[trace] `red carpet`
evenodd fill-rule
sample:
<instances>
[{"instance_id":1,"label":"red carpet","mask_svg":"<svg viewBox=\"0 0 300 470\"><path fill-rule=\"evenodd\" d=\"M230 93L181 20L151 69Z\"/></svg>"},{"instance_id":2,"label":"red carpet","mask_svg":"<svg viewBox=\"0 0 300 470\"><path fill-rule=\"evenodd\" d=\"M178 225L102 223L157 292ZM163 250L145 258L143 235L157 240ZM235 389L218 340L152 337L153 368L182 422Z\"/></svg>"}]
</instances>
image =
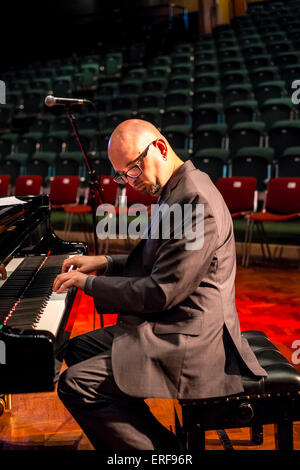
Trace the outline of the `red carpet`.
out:
<instances>
[{"instance_id":1,"label":"red carpet","mask_svg":"<svg viewBox=\"0 0 300 470\"><path fill-rule=\"evenodd\" d=\"M239 267L237 272L236 285L236 304L241 326L241 330L259 330L265 333L287 359L292 362L292 356L295 351L291 346L295 340L300 341L300 293L299 289L300 281L300 272L295 270L256 268L244 269ZM294 364L300 372L300 364ZM300 359L300 352L297 357Z\"/></svg>"},{"instance_id":2,"label":"red carpet","mask_svg":"<svg viewBox=\"0 0 300 470\"><path fill-rule=\"evenodd\" d=\"M273 295L273 301L270 297L270 293L266 291L257 291L251 294L251 298L237 298L236 302L242 330L258 329L264 332L271 339L277 342L281 342L290 347L291 343L296 339L300 339L300 317L299 306L294 305L286 299L274 299L274 292Z\"/></svg>"},{"instance_id":3,"label":"red carpet","mask_svg":"<svg viewBox=\"0 0 300 470\"><path fill-rule=\"evenodd\" d=\"M287 299L281 298L267 291L257 291L251 294L251 298L240 298L237 296L236 302L242 331L249 330L258 330L264 332L290 362L292 361L292 355L295 351L291 346L295 340L300 340L300 306L295 305ZM297 368L300 372L300 365L294 364ZM300 353L298 357L300 360Z\"/></svg>"}]
</instances>

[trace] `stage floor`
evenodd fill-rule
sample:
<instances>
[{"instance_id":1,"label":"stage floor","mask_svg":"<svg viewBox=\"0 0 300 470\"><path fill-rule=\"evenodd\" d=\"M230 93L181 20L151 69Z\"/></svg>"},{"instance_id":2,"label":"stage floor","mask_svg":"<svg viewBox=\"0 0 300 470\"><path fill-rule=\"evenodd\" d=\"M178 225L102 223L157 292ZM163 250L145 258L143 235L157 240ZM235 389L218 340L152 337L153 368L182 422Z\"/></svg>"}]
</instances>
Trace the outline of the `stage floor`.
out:
<instances>
[{"instance_id":1,"label":"stage floor","mask_svg":"<svg viewBox=\"0 0 300 470\"><path fill-rule=\"evenodd\" d=\"M293 269L251 267L247 269L238 266L236 280L236 302L242 330L259 330L265 332L286 358L291 361L294 350L291 346L295 340L300 340L300 272ZM56 392L47 393L14 395L12 399L12 410L0 416L0 442L3 450L90 450L94 448L57 397ZM273 425L264 426L264 443L260 446L251 446L249 429L241 429L227 430L235 450L271 450L275 448ZM100 319L98 315L94 316L93 303L90 297L82 295L72 334L74 336L91 330L100 326ZM176 400L156 399L149 399L147 402L158 419L167 427L174 426L174 405L178 407ZM224 450L215 431L208 431L206 435L206 449L211 450ZM294 424L294 450L300 450L300 422ZM117 317L110 315L105 317L105 325L114 324ZM300 364L295 367L300 371Z\"/></svg>"}]
</instances>

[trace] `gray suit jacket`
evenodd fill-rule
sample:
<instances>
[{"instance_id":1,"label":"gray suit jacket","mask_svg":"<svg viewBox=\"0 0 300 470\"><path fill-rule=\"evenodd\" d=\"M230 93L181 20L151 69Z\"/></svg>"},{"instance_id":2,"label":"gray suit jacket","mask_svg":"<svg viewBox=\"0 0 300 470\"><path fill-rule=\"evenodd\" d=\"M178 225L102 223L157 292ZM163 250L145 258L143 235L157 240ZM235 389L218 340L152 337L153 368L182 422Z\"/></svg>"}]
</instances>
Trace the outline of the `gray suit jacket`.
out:
<instances>
[{"instance_id":1,"label":"gray suit jacket","mask_svg":"<svg viewBox=\"0 0 300 470\"><path fill-rule=\"evenodd\" d=\"M236 254L232 220L223 198L208 176L195 168L191 161L187 161L173 174L164 188L160 201L166 204L193 204L193 228L196 221L196 204L204 204L204 245L196 250L186 250L187 238L176 238L171 234L171 239L142 239L129 255L113 255L111 275L94 277L91 290L87 293L93 296L97 310L103 313L119 312L117 332L112 347L112 364L115 380L120 389L131 396L144 397L187 398L205 398L222 396L242 392L241 370L246 370L250 375L259 376L267 375L258 363L247 342L241 335L235 303Z\"/></svg>"}]
</instances>

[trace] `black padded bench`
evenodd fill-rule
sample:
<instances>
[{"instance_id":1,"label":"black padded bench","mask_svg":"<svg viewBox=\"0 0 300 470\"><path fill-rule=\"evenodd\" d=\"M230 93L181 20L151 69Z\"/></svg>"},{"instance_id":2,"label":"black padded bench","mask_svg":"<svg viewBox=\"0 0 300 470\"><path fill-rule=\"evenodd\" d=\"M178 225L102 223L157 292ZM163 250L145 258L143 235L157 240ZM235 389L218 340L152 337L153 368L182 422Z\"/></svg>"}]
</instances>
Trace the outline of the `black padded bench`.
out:
<instances>
[{"instance_id":1,"label":"black padded bench","mask_svg":"<svg viewBox=\"0 0 300 470\"><path fill-rule=\"evenodd\" d=\"M279 351L271 342L264 333L257 331L247 331L242 334L247 340L262 367L267 371L268 376L256 380L250 377L243 377L244 393L225 397L205 399L179 400L182 408L182 427L177 426L177 434L186 450L205 450L205 430L216 430L226 450L233 449L231 442L224 429L250 427L251 431L251 443L256 446L263 443L263 424L275 424L275 434L276 450L293 450L293 421L300 421L300 374Z\"/></svg>"}]
</instances>

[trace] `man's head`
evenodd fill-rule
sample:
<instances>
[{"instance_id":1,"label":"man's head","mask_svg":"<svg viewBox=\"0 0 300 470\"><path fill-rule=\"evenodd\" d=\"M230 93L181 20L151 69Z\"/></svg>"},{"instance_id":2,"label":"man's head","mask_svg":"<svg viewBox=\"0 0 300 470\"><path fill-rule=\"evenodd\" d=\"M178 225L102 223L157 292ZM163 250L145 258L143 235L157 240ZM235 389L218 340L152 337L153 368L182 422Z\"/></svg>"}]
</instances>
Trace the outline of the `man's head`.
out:
<instances>
[{"instance_id":1,"label":"man's head","mask_svg":"<svg viewBox=\"0 0 300 470\"><path fill-rule=\"evenodd\" d=\"M123 122L115 129L111 136L108 146L108 156L117 174L124 178L118 178L121 182L128 183L136 189L146 194L159 195L162 189L167 182L174 171L183 163L174 152L167 141L155 126L146 121L135 119L131 119Z\"/></svg>"}]
</instances>

